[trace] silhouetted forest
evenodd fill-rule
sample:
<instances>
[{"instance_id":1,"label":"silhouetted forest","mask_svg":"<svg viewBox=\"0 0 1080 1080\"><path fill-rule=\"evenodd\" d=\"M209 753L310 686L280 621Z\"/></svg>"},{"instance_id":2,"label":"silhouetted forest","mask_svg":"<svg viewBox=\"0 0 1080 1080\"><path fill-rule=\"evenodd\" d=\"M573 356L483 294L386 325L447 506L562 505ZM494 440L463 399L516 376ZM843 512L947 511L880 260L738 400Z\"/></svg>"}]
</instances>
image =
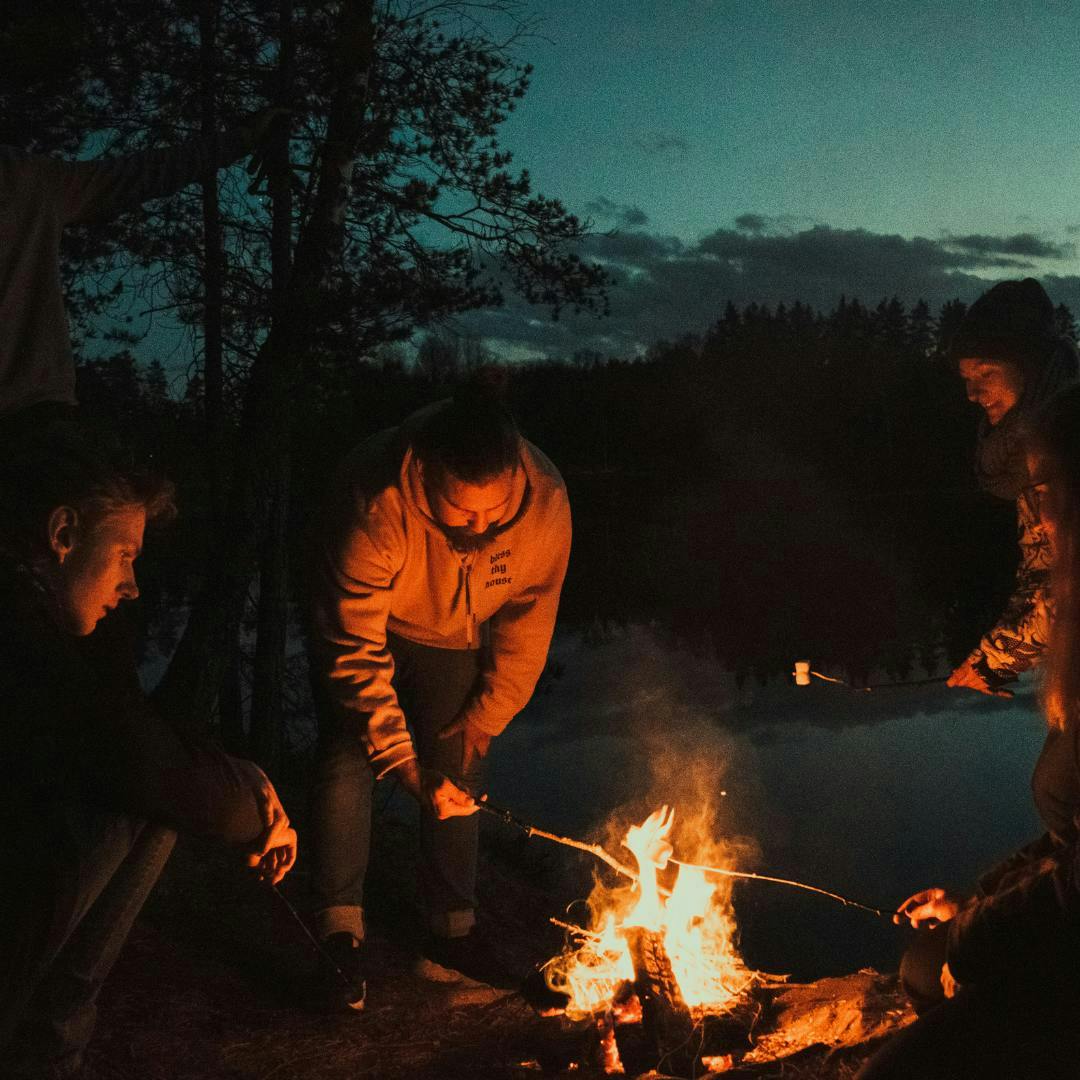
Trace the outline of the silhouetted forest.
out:
<instances>
[{"instance_id":1,"label":"silhouetted forest","mask_svg":"<svg viewBox=\"0 0 1080 1080\"><path fill-rule=\"evenodd\" d=\"M976 416L942 351L965 308L955 301L934 316L923 302L908 310L896 298L871 309L847 299L826 315L802 307L727 309L707 333L659 346L635 361L591 355L512 367L511 401L522 428L561 468L570 490L575 522L573 553L561 609L563 624L597 636L621 622L655 622L689 647L708 651L744 677L788 672L796 655L864 680L876 667L897 678L943 670L972 646L1007 596L1016 559L1013 506L978 493L970 475ZM354 443L430 401L447 396L484 352L443 335L426 339L412 362L393 348L357 364L325 370L297 405L289 542L292 582L302 582L303 527L337 461ZM143 369L126 353L80 367L80 395L88 412L130 435L180 483L182 515L144 570L150 612L178 605L194 591L211 536L204 427L197 381L184 401L170 398L161 366ZM1073 332L1072 316L1061 308L1062 329Z\"/></svg>"},{"instance_id":2,"label":"silhouetted forest","mask_svg":"<svg viewBox=\"0 0 1080 1080\"><path fill-rule=\"evenodd\" d=\"M89 229L67 229L64 277L85 410L159 462L180 485L183 517L143 566L144 613L160 638L179 641L154 697L167 714L195 723L217 714L228 743L270 765L281 756L283 694L294 675L287 651L290 608L302 586L302 527L337 461L356 441L442 396L485 355L483 347L431 329L515 293L543 313L605 311L615 279L579 253L590 226L533 184L500 141L502 125L528 91L532 69L524 56L533 26L514 4L328 4L321 0L142 0L137 4L58 0L58 5L9 4L0 19L0 142L60 157L139 154L193 140L208 146L254 111L274 106L252 181L237 167L207 175L180 194ZM634 360L586 354L514 367L511 394L523 430L560 466L570 490L577 532L561 612L566 624L600 637L618 622L653 621L690 647L711 652L745 678L787 671L796 655L865 679L877 667L900 677L963 656L1006 596L1015 559L1012 507L980 496L969 477L975 418L941 352L964 308L842 301L835 310L727 308L718 299L715 325ZM162 312L191 332L182 352L191 374L178 400L161 364L136 365L137 316ZM413 358L401 344L428 329Z\"/></svg>"}]
</instances>

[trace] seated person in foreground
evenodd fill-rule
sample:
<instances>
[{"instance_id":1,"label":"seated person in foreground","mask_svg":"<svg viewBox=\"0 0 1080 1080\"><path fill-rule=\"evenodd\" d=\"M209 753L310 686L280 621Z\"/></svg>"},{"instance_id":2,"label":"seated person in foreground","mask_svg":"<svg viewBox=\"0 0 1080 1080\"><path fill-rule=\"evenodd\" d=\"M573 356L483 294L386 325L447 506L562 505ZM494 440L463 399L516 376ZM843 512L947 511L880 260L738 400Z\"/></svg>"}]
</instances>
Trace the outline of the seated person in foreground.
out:
<instances>
[{"instance_id":1,"label":"seated person in foreground","mask_svg":"<svg viewBox=\"0 0 1080 1080\"><path fill-rule=\"evenodd\" d=\"M172 513L171 486L113 468L67 425L55 424L46 432L0 431L0 756L5 768L0 807L0 1053L18 1033L20 1063L7 1064L38 1078L76 1076L93 1031L97 996L142 906L166 863L178 830L232 844L264 880L278 882L294 863L297 841L272 785L258 767L183 736L157 716L139 685L133 662L93 631L115 606L138 595L134 569L146 524Z\"/></svg>"}]
</instances>

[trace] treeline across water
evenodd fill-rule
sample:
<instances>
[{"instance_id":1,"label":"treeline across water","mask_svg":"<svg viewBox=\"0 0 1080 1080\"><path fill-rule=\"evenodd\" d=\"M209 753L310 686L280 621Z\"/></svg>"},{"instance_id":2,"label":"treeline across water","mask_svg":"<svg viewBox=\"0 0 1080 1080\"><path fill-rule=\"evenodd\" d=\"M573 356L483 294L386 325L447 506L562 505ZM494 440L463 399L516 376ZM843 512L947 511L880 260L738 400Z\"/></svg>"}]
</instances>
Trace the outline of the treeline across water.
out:
<instances>
[{"instance_id":1,"label":"treeline across water","mask_svg":"<svg viewBox=\"0 0 1080 1080\"><path fill-rule=\"evenodd\" d=\"M872 308L845 299L827 315L801 306L728 308L707 333L660 345L636 361L590 355L513 366L509 386L512 405L523 431L561 468L570 492L576 532L561 613L565 625L600 637L617 623L654 622L690 647L710 652L744 678L790 671L792 659L803 656L862 680L878 669L896 677L920 677L962 657L990 624L1008 593L1016 556L1013 506L978 493L970 474L977 416L944 352L964 307L955 301L933 314L924 302L909 309L895 299ZM192 591L206 564L210 517L204 425L197 382L182 400L168 394L161 367L140 368L127 353L80 366L80 393L86 413L120 429L177 480L182 518L149 554L143 573L147 612L159 627ZM295 454L289 492L290 582L302 582L303 527L341 456L359 440L449 392L484 352L474 347L454 351L444 336L438 365L429 341L419 364L394 353L317 373L298 409ZM1073 333L1072 317L1064 307L1058 311L1063 331Z\"/></svg>"}]
</instances>

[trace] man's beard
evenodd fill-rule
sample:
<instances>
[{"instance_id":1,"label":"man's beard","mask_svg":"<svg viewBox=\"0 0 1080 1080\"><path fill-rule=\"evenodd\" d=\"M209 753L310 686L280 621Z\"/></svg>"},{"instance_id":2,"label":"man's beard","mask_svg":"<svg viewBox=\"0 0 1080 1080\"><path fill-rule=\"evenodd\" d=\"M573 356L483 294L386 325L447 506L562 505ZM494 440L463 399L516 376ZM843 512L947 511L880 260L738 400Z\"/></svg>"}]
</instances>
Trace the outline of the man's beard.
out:
<instances>
[{"instance_id":1,"label":"man's beard","mask_svg":"<svg viewBox=\"0 0 1080 1080\"><path fill-rule=\"evenodd\" d=\"M499 527L495 524L491 525L481 533L477 533L465 526L450 526L441 524L440 527L446 536L452 548L460 554L471 554L479 551L494 539Z\"/></svg>"}]
</instances>

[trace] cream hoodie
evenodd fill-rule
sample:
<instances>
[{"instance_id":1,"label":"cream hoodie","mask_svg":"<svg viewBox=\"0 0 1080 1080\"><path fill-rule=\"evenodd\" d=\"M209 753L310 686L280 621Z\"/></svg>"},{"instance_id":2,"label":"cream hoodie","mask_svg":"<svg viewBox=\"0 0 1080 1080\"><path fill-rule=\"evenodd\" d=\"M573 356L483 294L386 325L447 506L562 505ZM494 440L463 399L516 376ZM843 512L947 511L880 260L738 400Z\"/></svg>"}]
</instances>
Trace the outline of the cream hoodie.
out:
<instances>
[{"instance_id":1,"label":"cream hoodie","mask_svg":"<svg viewBox=\"0 0 1080 1080\"><path fill-rule=\"evenodd\" d=\"M417 756L391 680L394 666L387 644L387 631L421 644L448 649L478 648L483 625L490 648L474 695L463 711L464 719L497 736L530 699L546 660L570 549L571 521L566 489L557 469L537 448L523 439L510 517L484 549L466 556L454 550L433 518L407 436L427 411L396 429L381 433L356 448L345 461L315 542L312 652L329 697L362 739L377 777Z\"/></svg>"}]
</instances>

